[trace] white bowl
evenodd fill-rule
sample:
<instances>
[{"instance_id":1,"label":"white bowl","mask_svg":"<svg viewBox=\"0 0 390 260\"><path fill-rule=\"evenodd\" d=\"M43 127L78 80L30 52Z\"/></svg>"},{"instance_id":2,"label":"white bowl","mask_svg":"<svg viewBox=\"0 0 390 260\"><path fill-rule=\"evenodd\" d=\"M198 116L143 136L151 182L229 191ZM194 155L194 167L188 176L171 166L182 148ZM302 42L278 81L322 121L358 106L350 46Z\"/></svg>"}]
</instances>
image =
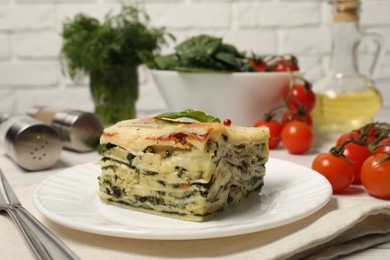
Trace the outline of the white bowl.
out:
<instances>
[{"instance_id":1,"label":"white bowl","mask_svg":"<svg viewBox=\"0 0 390 260\"><path fill-rule=\"evenodd\" d=\"M223 121L225 119L230 119L233 125L252 126L273 108L281 104L283 99L283 91L289 86L290 76L289 72L257 72L223 73L184 73L173 71L152 70L152 76L167 105L169 112L181 111L189 108L203 111L207 114L218 117Z\"/></svg>"}]
</instances>

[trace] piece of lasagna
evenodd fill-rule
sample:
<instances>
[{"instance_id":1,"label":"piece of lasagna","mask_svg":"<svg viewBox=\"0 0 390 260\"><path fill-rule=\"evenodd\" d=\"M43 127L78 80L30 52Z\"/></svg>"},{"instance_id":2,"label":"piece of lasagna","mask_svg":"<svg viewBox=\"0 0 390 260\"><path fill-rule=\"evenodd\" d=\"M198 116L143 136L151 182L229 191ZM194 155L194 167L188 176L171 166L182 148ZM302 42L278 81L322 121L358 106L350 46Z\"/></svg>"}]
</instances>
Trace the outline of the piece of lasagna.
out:
<instances>
[{"instance_id":1,"label":"piece of lasagna","mask_svg":"<svg viewBox=\"0 0 390 260\"><path fill-rule=\"evenodd\" d=\"M100 162L102 173L99 179L99 195L104 202L160 215L191 221L203 221L228 207L237 205L252 193L259 193L263 185L263 180L265 173L265 164L268 159L268 143L269 133L268 128L226 126L221 123L190 123L169 121L157 118L147 118L122 121L110 127L106 128L100 140L103 147L102 157Z\"/></svg>"}]
</instances>

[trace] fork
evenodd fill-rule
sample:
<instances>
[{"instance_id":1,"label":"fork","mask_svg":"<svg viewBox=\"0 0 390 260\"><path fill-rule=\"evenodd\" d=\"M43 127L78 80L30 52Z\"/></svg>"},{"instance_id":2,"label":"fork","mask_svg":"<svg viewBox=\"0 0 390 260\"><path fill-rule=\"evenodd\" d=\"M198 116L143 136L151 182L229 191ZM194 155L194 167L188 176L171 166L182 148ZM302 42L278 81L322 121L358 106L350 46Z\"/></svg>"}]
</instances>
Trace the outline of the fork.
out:
<instances>
[{"instance_id":1,"label":"fork","mask_svg":"<svg viewBox=\"0 0 390 260\"><path fill-rule=\"evenodd\" d=\"M21 219L12 208L3 205L6 205L6 201L5 201L3 196L0 192L0 210L3 210L7 212L11 217L17 225L22 234L25 238L30 247L33 251L35 255L38 259L45 259L40 256L44 253L41 252L44 252L40 242L37 238L31 231L31 230L24 225Z\"/></svg>"},{"instance_id":2,"label":"fork","mask_svg":"<svg viewBox=\"0 0 390 260\"><path fill-rule=\"evenodd\" d=\"M81 259L70 249L55 235L40 222L29 212L23 207L16 196L0 168L0 178L1 182L0 191L0 210L5 210L10 215L22 233L37 259L41 260L52 259ZM4 191L5 199L1 191Z\"/></svg>"}]
</instances>

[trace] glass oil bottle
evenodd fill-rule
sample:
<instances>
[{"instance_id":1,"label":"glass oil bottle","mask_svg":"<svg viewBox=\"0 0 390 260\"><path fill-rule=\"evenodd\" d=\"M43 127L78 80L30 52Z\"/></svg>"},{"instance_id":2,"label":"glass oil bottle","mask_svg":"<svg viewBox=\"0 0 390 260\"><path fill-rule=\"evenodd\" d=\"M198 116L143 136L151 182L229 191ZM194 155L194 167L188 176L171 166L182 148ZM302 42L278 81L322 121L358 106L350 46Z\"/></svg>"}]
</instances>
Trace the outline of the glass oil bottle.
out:
<instances>
[{"instance_id":1,"label":"glass oil bottle","mask_svg":"<svg viewBox=\"0 0 390 260\"><path fill-rule=\"evenodd\" d=\"M372 121L376 114L381 108L382 102L381 95L375 87L371 76L375 74L379 64L380 58L384 55L383 40L379 35L373 34L363 34L359 28L359 10L360 4L358 0L331 0L333 7L333 40L332 49L331 66L325 78L321 79L313 85L313 89L316 95L316 104L312 113L315 131L320 134L331 135L350 131L358 128ZM364 75L359 72L358 57L358 53L359 45L366 40L375 42L377 47L375 57L369 75Z\"/></svg>"}]
</instances>

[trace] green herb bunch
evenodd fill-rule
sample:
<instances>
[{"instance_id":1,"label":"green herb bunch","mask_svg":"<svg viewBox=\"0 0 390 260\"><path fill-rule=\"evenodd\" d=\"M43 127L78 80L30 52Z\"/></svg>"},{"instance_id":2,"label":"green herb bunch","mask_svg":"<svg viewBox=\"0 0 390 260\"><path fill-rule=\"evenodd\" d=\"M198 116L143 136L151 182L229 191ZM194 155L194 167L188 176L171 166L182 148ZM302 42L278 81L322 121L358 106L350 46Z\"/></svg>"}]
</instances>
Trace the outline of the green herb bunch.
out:
<instances>
[{"instance_id":1,"label":"green herb bunch","mask_svg":"<svg viewBox=\"0 0 390 260\"><path fill-rule=\"evenodd\" d=\"M208 35L199 35L189 38L175 47L175 53L166 55L152 55L145 60L145 64L151 69L164 70L173 70L183 72L197 72L201 73L206 72L238 72L255 71L248 63L248 59L243 52L239 52L235 46L224 43L221 38Z\"/></svg>"},{"instance_id":2,"label":"green herb bunch","mask_svg":"<svg viewBox=\"0 0 390 260\"><path fill-rule=\"evenodd\" d=\"M63 40L63 46L61 52L62 67L67 70L71 78L80 78L92 72L97 73L102 73L107 70L120 66L136 66L142 63L142 56L148 56L153 55L159 52L162 45L166 44L166 38L167 34L164 28L152 28L148 27L150 18L144 11L138 7L132 6L122 6L121 11L115 16L111 12L106 15L103 22L99 22L97 19L81 14L76 15L73 20L69 19L65 21L62 34Z\"/></svg>"}]
</instances>

